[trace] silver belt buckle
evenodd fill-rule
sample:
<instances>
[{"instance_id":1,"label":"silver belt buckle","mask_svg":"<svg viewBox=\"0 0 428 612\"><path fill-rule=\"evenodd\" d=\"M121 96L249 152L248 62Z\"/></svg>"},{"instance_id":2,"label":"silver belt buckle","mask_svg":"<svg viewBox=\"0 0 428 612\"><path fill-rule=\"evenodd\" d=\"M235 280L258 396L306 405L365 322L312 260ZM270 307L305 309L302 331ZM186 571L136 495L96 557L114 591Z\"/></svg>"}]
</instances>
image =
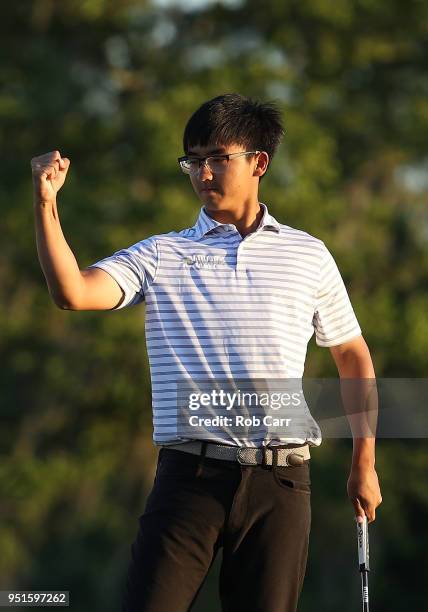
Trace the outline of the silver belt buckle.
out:
<instances>
[{"instance_id":1,"label":"silver belt buckle","mask_svg":"<svg viewBox=\"0 0 428 612\"><path fill-rule=\"evenodd\" d=\"M301 454L297 452L286 454L285 461L286 466L291 467L298 467L303 465L304 461L304 456Z\"/></svg>"},{"instance_id":2,"label":"silver belt buckle","mask_svg":"<svg viewBox=\"0 0 428 612\"><path fill-rule=\"evenodd\" d=\"M237 450L236 455L237 461L242 465L256 465L252 462L249 462L244 459L241 454L241 451L245 451L244 452L248 449L245 447L241 447Z\"/></svg>"}]
</instances>

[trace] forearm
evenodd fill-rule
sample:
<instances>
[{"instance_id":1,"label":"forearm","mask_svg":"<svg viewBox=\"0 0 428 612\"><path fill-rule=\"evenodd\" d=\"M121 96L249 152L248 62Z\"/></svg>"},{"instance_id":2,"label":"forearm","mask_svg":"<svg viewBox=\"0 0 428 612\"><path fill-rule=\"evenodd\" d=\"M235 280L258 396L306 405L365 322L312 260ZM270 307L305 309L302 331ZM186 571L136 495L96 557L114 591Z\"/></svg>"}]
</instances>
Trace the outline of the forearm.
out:
<instances>
[{"instance_id":1,"label":"forearm","mask_svg":"<svg viewBox=\"0 0 428 612\"><path fill-rule=\"evenodd\" d=\"M50 294L55 303L62 308L68 308L79 294L82 284L82 276L76 259L63 234L59 219L56 201L48 202L42 202L34 201L35 227L37 251L41 267L45 276Z\"/></svg>"},{"instance_id":2,"label":"forearm","mask_svg":"<svg viewBox=\"0 0 428 612\"><path fill-rule=\"evenodd\" d=\"M359 354L351 351L343 355L338 365L338 369L341 380L341 390L344 407L351 429L353 437L353 445L352 468L362 468L375 467L375 440L378 410L378 399L374 368L368 349L363 353Z\"/></svg>"}]
</instances>

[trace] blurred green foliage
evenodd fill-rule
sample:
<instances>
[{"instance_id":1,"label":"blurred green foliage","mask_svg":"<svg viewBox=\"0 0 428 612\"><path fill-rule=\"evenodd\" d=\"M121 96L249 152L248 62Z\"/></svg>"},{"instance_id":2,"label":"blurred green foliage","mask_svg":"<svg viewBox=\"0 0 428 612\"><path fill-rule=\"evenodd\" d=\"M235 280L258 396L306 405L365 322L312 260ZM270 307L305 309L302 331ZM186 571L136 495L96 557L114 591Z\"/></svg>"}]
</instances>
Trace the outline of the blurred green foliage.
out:
<instances>
[{"instance_id":1,"label":"blurred green foliage","mask_svg":"<svg viewBox=\"0 0 428 612\"><path fill-rule=\"evenodd\" d=\"M57 148L72 161L67 181L58 198L62 228L81 268L145 237L194 224L200 204L177 164L184 125L192 112L206 99L232 90L261 99L275 99L283 110L286 136L262 184L260 198L280 221L323 238L337 260L380 377L425 377L428 346L427 300L428 240L426 123L428 118L428 4L416 1L386 0L283 0L210 2L113 0L25 0L4 6L1 19L0 94L1 179L0 184L2 247L0 254L0 384L0 589L70 589L73 610L118 610L132 540L153 475L156 453L151 441L150 377L144 338L144 305L115 312L68 312L57 309L49 297L35 247L30 158ZM371 530L373 607L378 610L425 609L427 562L427 455L425 441L379 440L377 464L384 499ZM312 461L313 521L310 557L299 612L358 610L359 592L353 513L345 491L352 441L325 440ZM306 376L338 375L329 353L310 341ZM197 610L218 611L216 565L209 575Z\"/></svg>"}]
</instances>

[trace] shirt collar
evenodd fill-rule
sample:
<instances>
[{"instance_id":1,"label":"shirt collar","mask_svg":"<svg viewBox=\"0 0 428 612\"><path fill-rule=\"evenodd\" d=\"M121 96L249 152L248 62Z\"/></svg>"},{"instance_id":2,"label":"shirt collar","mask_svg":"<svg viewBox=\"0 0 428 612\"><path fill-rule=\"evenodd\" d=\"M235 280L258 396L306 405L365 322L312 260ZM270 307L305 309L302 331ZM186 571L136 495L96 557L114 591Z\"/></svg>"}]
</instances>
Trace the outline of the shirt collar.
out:
<instances>
[{"instance_id":1,"label":"shirt collar","mask_svg":"<svg viewBox=\"0 0 428 612\"><path fill-rule=\"evenodd\" d=\"M193 237L197 239L200 238L209 232L221 226L227 226L231 224L227 223L222 223L209 216L205 210L205 206L201 206L200 212L196 224L191 228ZM265 229L277 231L279 234L280 230L280 224L268 211L266 204L259 202L264 212L260 223L258 227L255 231L265 230Z\"/></svg>"}]
</instances>

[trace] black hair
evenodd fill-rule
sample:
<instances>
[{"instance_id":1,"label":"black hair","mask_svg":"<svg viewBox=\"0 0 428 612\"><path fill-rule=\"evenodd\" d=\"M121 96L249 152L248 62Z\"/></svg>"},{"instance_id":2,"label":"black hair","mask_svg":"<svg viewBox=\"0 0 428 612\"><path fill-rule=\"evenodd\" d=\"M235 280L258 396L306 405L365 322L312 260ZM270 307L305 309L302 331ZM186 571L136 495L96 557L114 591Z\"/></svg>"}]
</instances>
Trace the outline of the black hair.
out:
<instances>
[{"instance_id":1,"label":"black hair","mask_svg":"<svg viewBox=\"0 0 428 612\"><path fill-rule=\"evenodd\" d=\"M241 145L247 150L262 150L267 152L271 161L284 134L284 130L281 119L281 113L274 102L261 102L236 93L221 95L205 102L195 111L188 121L184 131L183 140L183 148L186 155L192 146L206 146L210 144L221 146L236 144ZM260 182L266 173L259 178ZM251 162L251 156L247 157Z\"/></svg>"}]
</instances>

